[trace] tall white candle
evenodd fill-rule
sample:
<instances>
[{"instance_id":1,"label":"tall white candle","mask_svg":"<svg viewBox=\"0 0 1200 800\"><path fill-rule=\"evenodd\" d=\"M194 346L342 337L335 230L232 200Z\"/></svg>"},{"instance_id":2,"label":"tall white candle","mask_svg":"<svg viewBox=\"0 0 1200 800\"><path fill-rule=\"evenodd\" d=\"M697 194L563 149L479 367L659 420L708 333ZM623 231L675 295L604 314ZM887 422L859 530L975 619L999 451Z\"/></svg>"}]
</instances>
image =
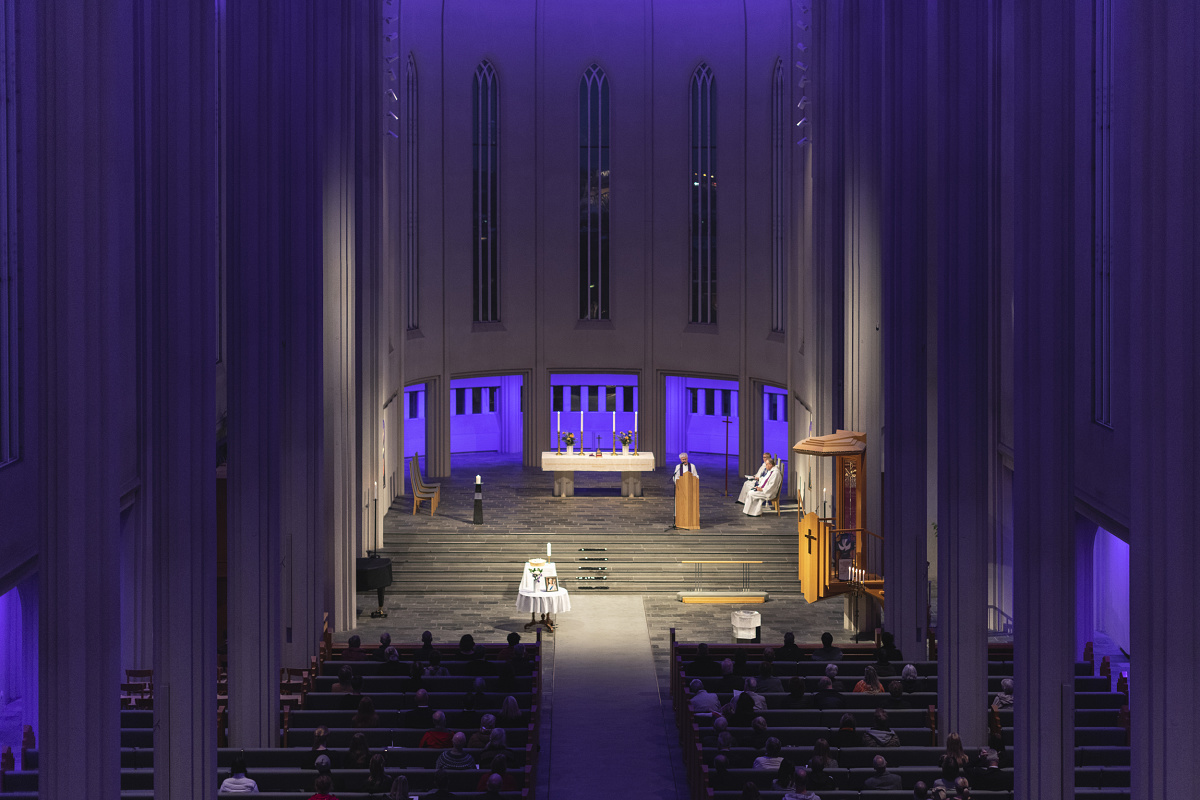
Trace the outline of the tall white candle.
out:
<instances>
[{"instance_id":1,"label":"tall white candle","mask_svg":"<svg viewBox=\"0 0 1200 800\"><path fill-rule=\"evenodd\" d=\"M556 412L557 417L556 418L556 433L561 433L561 411Z\"/></svg>"},{"instance_id":2,"label":"tall white candle","mask_svg":"<svg viewBox=\"0 0 1200 800\"><path fill-rule=\"evenodd\" d=\"M614 411L612 415L612 419L613 431L614 435L616 432L616 412Z\"/></svg>"},{"instance_id":3,"label":"tall white candle","mask_svg":"<svg viewBox=\"0 0 1200 800\"><path fill-rule=\"evenodd\" d=\"M552 546L551 548L551 543L547 542L547 557L550 557L552 553L551 552Z\"/></svg>"},{"instance_id":4,"label":"tall white candle","mask_svg":"<svg viewBox=\"0 0 1200 800\"><path fill-rule=\"evenodd\" d=\"M635 409L634 430L635 434L638 430L638 413Z\"/></svg>"},{"instance_id":5,"label":"tall white candle","mask_svg":"<svg viewBox=\"0 0 1200 800\"><path fill-rule=\"evenodd\" d=\"M580 430L581 438L583 433L584 423L584 413L582 409L580 412Z\"/></svg>"}]
</instances>

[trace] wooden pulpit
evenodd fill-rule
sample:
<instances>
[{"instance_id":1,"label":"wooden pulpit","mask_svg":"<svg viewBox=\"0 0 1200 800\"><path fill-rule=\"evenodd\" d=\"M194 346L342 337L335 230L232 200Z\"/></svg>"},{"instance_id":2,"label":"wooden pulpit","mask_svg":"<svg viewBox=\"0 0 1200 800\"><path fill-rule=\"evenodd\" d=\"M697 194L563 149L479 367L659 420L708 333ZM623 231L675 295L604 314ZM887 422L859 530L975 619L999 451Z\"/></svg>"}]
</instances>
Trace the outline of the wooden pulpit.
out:
<instances>
[{"instance_id":1,"label":"wooden pulpit","mask_svg":"<svg viewBox=\"0 0 1200 800\"><path fill-rule=\"evenodd\" d=\"M675 527L688 530L700 530L699 517L699 481L697 477L689 472L685 472L675 483Z\"/></svg>"},{"instance_id":2,"label":"wooden pulpit","mask_svg":"<svg viewBox=\"0 0 1200 800\"><path fill-rule=\"evenodd\" d=\"M828 574L828 547L827 528L819 519L815 512L811 512L801 517L799 523L799 577L802 592L807 602L813 603L825 596L825 582L822 578L823 573Z\"/></svg>"}]
</instances>

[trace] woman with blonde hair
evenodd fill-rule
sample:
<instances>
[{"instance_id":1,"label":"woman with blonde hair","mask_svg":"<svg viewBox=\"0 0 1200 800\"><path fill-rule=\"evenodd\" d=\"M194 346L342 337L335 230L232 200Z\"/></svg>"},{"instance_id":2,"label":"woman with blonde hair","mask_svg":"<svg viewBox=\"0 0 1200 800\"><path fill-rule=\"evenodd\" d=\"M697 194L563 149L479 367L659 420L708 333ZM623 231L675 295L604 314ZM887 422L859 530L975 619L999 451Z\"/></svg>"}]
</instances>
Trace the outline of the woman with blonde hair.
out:
<instances>
[{"instance_id":1,"label":"woman with blonde hair","mask_svg":"<svg viewBox=\"0 0 1200 800\"><path fill-rule=\"evenodd\" d=\"M868 665L864 671L864 678L857 683L853 690L856 693L883 694L887 691L880 681L875 667Z\"/></svg>"}]
</instances>

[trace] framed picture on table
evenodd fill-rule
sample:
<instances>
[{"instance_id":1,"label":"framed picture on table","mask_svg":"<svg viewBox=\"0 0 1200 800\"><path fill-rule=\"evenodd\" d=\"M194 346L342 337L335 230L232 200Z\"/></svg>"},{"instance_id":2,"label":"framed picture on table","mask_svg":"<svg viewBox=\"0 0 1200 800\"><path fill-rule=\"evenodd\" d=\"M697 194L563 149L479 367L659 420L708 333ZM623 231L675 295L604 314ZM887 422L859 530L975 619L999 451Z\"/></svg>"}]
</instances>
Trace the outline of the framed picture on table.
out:
<instances>
[{"instance_id":1,"label":"framed picture on table","mask_svg":"<svg viewBox=\"0 0 1200 800\"><path fill-rule=\"evenodd\" d=\"M544 578L544 592L554 592L558 590L557 578L552 576L548 576Z\"/></svg>"}]
</instances>

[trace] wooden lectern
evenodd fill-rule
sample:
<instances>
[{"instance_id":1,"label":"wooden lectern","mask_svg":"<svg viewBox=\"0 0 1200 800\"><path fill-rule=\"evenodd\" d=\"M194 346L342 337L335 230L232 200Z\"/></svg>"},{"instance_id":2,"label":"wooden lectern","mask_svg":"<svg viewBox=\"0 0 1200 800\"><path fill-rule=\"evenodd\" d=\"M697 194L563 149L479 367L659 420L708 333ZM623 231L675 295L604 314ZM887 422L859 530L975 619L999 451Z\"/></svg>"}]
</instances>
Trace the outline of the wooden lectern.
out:
<instances>
[{"instance_id":1,"label":"wooden lectern","mask_svg":"<svg viewBox=\"0 0 1200 800\"><path fill-rule=\"evenodd\" d=\"M699 518L699 479L689 471L684 473L675 483L675 528L694 530L700 529Z\"/></svg>"}]
</instances>

